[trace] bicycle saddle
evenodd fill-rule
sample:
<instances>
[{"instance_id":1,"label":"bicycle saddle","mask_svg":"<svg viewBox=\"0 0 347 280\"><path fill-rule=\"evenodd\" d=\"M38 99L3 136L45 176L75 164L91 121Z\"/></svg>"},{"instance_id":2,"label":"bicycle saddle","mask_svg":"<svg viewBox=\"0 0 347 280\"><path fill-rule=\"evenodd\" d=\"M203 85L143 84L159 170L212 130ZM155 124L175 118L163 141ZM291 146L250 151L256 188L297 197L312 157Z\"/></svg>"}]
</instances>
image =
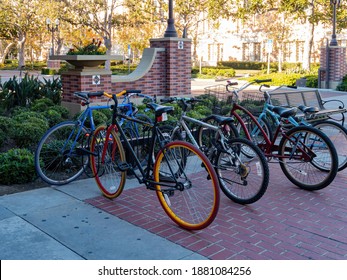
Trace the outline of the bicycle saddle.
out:
<instances>
[{"instance_id":1,"label":"bicycle saddle","mask_svg":"<svg viewBox=\"0 0 347 280\"><path fill-rule=\"evenodd\" d=\"M315 113L319 112L319 109L316 107L309 107L304 105L300 105L299 107L298 105L298 109L302 111L302 112L306 114L307 113Z\"/></svg>"},{"instance_id":2,"label":"bicycle saddle","mask_svg":"<svg viewBox=\"0 0 347 280\"><path fill-rule=\"evenodd\" d=\"M294 108L289 108L278 106L269 105L268 108L279 115L281 117L286 118L290 117L295 116L296 112L297 112L297 108L293 107Z\"/></svg>"},{"instance_id":3,"label":"bicycle saddle","mask_svg":"<svg viewBox=\"0 0 347 280\"><path fill-rule=\"evenodd\" d=\"M148 103L146 106L151 109L154 110L155 114L156 117L161 116L164 112L168 113L173 111L175 109L171 106L165 106L154 103Z\"/></svg>"},{"instance_id":4,"label":"bicycle saddle","mask_svg":"<svg viewBox=\"0 0 347 280\"><path fill-rule=\"evenodd\" d=\"M218 115L213 115L215 114L211 115L203 119L202 121L206 122L207 121L212 120L216 121L219 125L227 124L228 122L232 122L235 120L231 117L226 117Z\"/></svg>"}]
</instances>

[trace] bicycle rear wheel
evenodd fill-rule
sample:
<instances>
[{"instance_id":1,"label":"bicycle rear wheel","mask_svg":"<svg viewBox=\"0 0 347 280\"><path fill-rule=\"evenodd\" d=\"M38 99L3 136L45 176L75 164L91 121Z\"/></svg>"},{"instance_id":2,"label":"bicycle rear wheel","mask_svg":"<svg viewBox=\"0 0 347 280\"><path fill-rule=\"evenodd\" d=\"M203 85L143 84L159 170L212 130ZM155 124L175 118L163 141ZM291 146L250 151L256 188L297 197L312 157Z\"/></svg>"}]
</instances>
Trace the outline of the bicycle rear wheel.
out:
<instances>
[{"instance_id":1,"label":"bicycle rear wheel","mask_svg":"<svg viewBox=\"0 0 347 280\"><path fill-rule=\"evenodd\" d=\"M262 197L266 191L269 181L269 168L265 157L260 149L253 143L246 139L236 138L229 140L227 145L229 149L226 151L219 151L216 158L215 166L219 180L221 189L227 197L237 203L244 204L254 203ZM249 157L241 151L246 150L253 156Z\"/></svg>"},{"instance_id":2,"label":"bicycle rear wheel","mask_svg":"<svg viewBox=\"0 0 347 280\"><path fill-rule=\"evenodd\" d=\"M85 128L80 126L78 122L68 121L56 125L47 131L41 139L35 152L35 168L38 175L46 182L53 185L63 185L71 182L80 176L83 172L85 167L88 163L89 156L86 144L89 145L89 134Z\"/></svg>"},{"instance_id":3,"label":"bicycle rear wheel","mask_svg":"<svg viewBox=\"0 0 347 280\"><path fill-rule=\"evenodd\" d=\"M113 198L118 197L121 193L123 191L126 179L126 171L121 171L117 165L121 162L125 162L125 153L121 142L114 130L111 131L108 139L106 139L107 131L107 127L101 124L95 131L91 143L91 152L93 153L90 158L91 167L96 182L103 195L109 198Z\"/></svg>"},{"instance_id":4,"label":"bicycle rear wheel","mask_svg":"<svg viewBox=\"0 0 347 280\"><path fill-rule=\"evenodd\" d=\"M215 218L217 214L219 206L219 186L217 177L215 171L207 158L201 151L191 144L183 141L173 141L160 150L157 156L154 168L154 180L159 183L156 186L157 196L164 210L171 219L180 226L189 230L200 230L210 225ZM164 184L169 184L172 186L164 186Z\"/></svg>"},{"instance_id":5,"label":"bicycle rear wheel","mask_svg":"<svg viewBox=\"0 0 347 280\"><path fill-rule=\"evenodd\" d=\"M143 124L132 121L126 121L123 125L123 129L126 136L129 142L133 148L137 158L140 162L142 166L146 166L149 158L150 148L151 135L152 131L150 127ZM144 122L151 124L152 120L146 115L142 114L137 114L133 117ZM136 166L135 159L131 156L128 160L133 166Z\"/></svg>"},{"instance_id":6,"label":"bicycle rear wheel","mask_svg":"<svg viewBox=\"0 0 347 280\"><path fill-rule=\"evenodd\" d=\"M322 132L315 128L307 126L299 126L288 130L285 136L281 140L279 147L280 165L283 172L290 181L299 187L306 190L318 190L328 186L336 176L338 168L338 159L336 150L328 137ZM309 156L304 159L305 154Z\"/></svg>"},{"instance_id":7,"label":"bicycle rear wheel","mask_svg":"<svg viewBox=\"0 0 347 280\"><path fill-rule=\"evenodd\" d=\"M314 123L313 126L323 132L332 142L337 152L339 165L338 171L340 171L346 168L347 166L347 129L340 124L332 121L319 121L321 122Z\"/></svg>"},{"instance_id":8,"label":"bicycle rear wheel","mask_svg":"<svg viewBox=\"0 0 347 280\"><path fill-rule=\"evenodd\" d=\"M215 132L217 131L201 126L200 127L198 133L198 139L199 147L201 147L204 151L209 149L214 146L213 145L213 141L214 141L218 140L215 138L219 136L219 134ZM226 138L229 139L235 138L239 136L239 134L235 125L233 121L232 122L228 122L228 123L221 126L221 130ZM218 126L218 123L213 119L208 119L210 120L206 120L206 123L216 126Z\"/></svg>"}]
</instances>

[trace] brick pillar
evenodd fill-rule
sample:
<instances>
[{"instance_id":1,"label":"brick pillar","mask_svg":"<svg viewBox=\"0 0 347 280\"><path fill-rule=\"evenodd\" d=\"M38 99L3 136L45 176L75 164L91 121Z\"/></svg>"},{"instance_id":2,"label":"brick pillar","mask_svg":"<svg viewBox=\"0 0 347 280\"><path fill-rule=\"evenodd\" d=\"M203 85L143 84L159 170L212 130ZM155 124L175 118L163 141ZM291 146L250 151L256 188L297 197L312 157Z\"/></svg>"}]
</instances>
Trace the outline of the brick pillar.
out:
<instances>
[{"instance_id":1,"label":"brick pillar","mask_svg":"<svg viewBox=\"0 0 347 280\"><path fill-rule=\"evenodd\" d=\"M165 48L165 63L166 67L162 69L166 71L166 85L164 90L163 88L163 95L167 96L184 95L191 95L191 39L181 38L174 38L171 37L167 38L150 39L150 46L153 48Z\"/></svg>"},{"instance_id":2,"label":"brick pillar","mask_svg":"<svg viewBox=\"0 0 347 280\"><path fill-rule=\"evenodd\" d=\"M67 72L61 73L61 79L63 86L63 92L62 105L69 109L71 116L84 109L80 104L80 99L75 97L73 94L78 91L103 91L110 92L112 91L111 80L111 72L101 69L89 69L88 71L82 70L71 70ZM105 98L97 98L93 103L102 103L108 100Z\"/></svg>"},{"instance_id":3,"label":"brick pillar","mask_svg":"<svg viewBox=\"0 0 347 280\"><path fill-rule=\"evenodd\" d=\"M323 71L321 77L323 87L332 89L336 89L337 85L341 82L344 76L347 75L347 65L346 48L337 46L328 46L328 53L326 48L321 48L320 64Z\"/></svg>"}]
</instances>

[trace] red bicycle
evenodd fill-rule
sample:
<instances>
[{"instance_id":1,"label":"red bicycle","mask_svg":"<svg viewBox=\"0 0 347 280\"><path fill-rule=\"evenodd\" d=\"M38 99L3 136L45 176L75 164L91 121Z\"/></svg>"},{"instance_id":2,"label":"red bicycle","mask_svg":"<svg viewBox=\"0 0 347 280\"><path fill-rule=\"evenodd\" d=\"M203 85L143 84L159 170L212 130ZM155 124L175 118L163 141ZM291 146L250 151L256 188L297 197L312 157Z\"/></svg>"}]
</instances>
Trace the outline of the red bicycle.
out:
<instances>
[{"instance_id":1,"label":"red bicycle","mask_svg":"<svg viewBox=\"0 0 347 280\"><path fill-rule=\"evenodd\" d=\"M268 80L257 80L244 84L241 88L236 88L237 82L228 82L226 86L226 91L232 94L230 98L233 104L230 114L237 120L237 125L240 135L256 143L264 153L269 161L273 160L278 161L283 172L290 181L299 187L306 190L318 190L328 186L334 179L338 170L338 158L336 150L332 142L326 135L316 128L301 125L289 129L283 125L283 120L296 114L297 108L292 108L278 107L277 110L281 118L280 123L277 127L272 140L267 132L269 126L265 120L258 121L252 113L237 102L239 98L238 93L253 84L260 84L272 81ZM247 150L242 151L247 155ZM253 156L249 153L248 156Z\"/></svg>"}]
</instances>

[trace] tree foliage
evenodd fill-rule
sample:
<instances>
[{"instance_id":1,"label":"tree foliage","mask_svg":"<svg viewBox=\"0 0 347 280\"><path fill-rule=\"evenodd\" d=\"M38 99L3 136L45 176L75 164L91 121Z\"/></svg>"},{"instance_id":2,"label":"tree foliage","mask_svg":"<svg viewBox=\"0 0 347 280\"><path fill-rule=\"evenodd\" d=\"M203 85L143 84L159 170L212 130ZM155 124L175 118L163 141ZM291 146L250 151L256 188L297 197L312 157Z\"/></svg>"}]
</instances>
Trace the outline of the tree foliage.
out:
<instances>
[{"instance_id":1,"label":"tree foliage","mask_svg":"<svg viewBox=\"0 0 347 280\"><path fill-rule=\"evenodd\" d=\"M0 0L1 9L0 14L0 63L12 48L17 47L19 55L19 66L24 65L25 52L40 54L49 49L51 42L51 34L47 29L45 22L46 18L60 20L59 29L54 35L55 53L59 53L62 46L84 45L93 39L102 39L109 53L114 43L126 53L128 44L134 52L140 54L144 48L148 46L150 38L162 37L165 33L168 8L168 0L146 0L142 1L130 0ZM292 20L299 20L314 27L319 23L323 23L327 26L331 25L332 11L332 6L329 0L174 0L176 30L181 37L184 29L193 41L193 51L198 43L199 36L198 31L202 22L207 21L218 24L223 18L234 20L241 19L244 25L275 39L280 43L291 32ZM347 27L347 1L342 1L337 10L337 32Z\"/></svg>"}]
</instances>

